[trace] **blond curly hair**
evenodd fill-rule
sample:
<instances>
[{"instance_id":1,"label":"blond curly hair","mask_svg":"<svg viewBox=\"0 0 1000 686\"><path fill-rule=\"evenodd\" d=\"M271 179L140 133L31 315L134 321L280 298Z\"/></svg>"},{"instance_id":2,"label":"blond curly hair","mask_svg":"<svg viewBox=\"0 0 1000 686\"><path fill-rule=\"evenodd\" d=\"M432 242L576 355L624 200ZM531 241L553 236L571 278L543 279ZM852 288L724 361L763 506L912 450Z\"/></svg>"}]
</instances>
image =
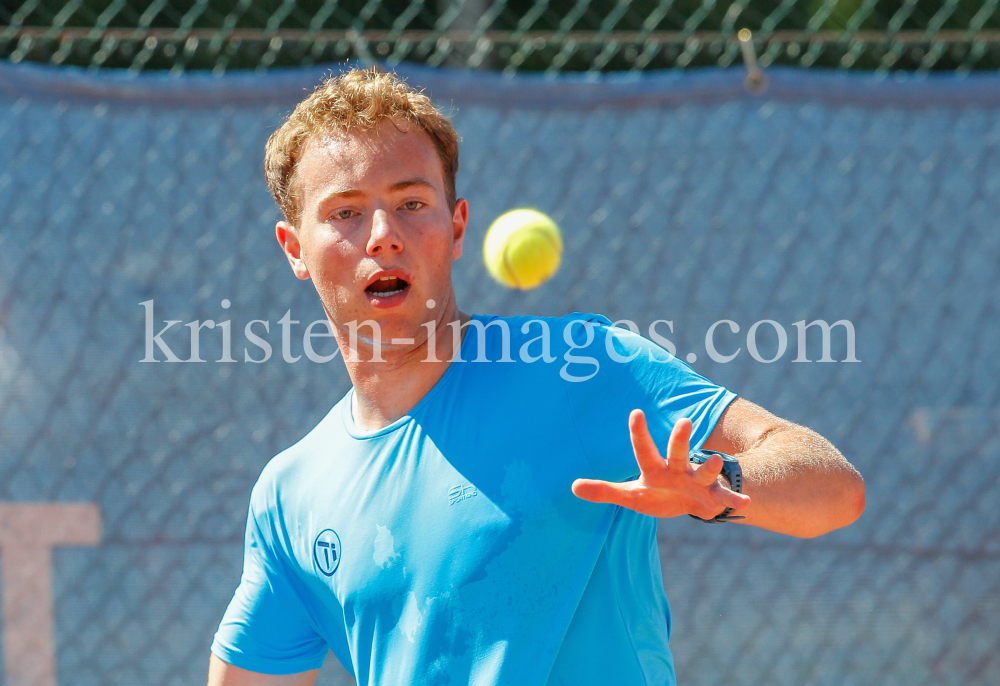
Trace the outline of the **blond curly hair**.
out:
<instances>
[{"instance_id":1,"label":"blond curly hair","mask_svg":"<svg viewBox=\"0 0 1000 686\"><path fill-rule=\"evenodd\" d=\"M436 149L442 164L448 206L454 208L456 197L455 183L458 169L458 138L450 122L425 94L411 87L395 74L384 72L373 66L367 69L353 69L326 80L298 105L292 113L267 141L264 166L267 185L285 217L292 225L297 225L301 209L295 181L296 167L310 141L332 135L354 131L370 131L387 119L411 122L428 134Z\"/></svg>"}]
</instances>

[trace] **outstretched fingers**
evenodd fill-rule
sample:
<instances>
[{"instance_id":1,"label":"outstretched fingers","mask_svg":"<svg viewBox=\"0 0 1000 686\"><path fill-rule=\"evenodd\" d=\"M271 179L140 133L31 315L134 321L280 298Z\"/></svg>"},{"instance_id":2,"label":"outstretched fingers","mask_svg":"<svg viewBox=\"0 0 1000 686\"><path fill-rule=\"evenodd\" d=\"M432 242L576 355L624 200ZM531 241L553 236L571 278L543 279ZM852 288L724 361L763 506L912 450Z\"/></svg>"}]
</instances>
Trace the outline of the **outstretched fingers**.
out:
<instances>
[{"instance_id":1,"label":"outstretched fingers","mask_svg":"<svg viewBox=\"0 0 1000 686\"><path fill-rule=\"evenodd\" d=\"M717 487L712 489L712 494L714 499L719 505L736 509L744 508L750 504L750 498L745 495L736 493L719 484Z\"/></svg>"},{"instance_id":2,"label":"outstretched fingers","mask_svg":"<svg viewBox=\"0 0 1000 686\"><path fill-rule=\"evenodd\" d=\"M642 473L647 474L655 473L663 469L664 462L648 429L644 414L641 410L635 409L630 414L628 423L631 442L637 463Z\"/></svg>"},{"instance_id":3,"label":"outstretched fingers","mask_svg":"<svg viewBox=\"0 0 1000 686\"><path fill-rule=\"evenodd\" d=\"M669 437L667 449L667 462L670 470L679 473L686 473L689 468L690 437L692 430L692 422L686 418L680 418L674 426Z\"/></svg>"},{"instance_id":4,"label":"outstretched fingers","mask_svg":"<svg viewBox=\"0 0 1000 686\"><path fill-rule=\"evenodd\" d=\"M724 462L721 456L713 454L703 463L695 468L694 477L695 482L701 486L710 486L717 478L721 472Z\"/></svg>"},{"instance_id":5,"label":"outstretched fingers","mask_svg":"<svg viewBox=\"0 0 1000 686\"><path fill-rule=\"evenodd\" d=\"M689 419L683 418L677 421L671 432L667 448L667 459L661 456L649 431L645 416L641 410L633 410L628 418L631 443L641 474L638 479L621 483L617 483L595 479L578 479L573 482L571 488L574 495L588 502L617 505L656 517L672 517L687 513L710 517L728 507L737 509L748 506L749 497L734 493L716 480L723 467L723 459L718 455L712 455L701 465L692 465L689 461L689 453L692 424Z\"/></svg>"},{"instance_id":6,"label":"outstretched fingers","mask_svg":"<svg viewBox=\"0 0 1000 686\"><path fill-rule=\"evenodd\" d=\"M635 496L634 487L635 482L616 483L590 479L576 479L571 486L573 494L584 500L597 503L608 503L626 506L633 502Z\"/></svg>"}]
</instances>

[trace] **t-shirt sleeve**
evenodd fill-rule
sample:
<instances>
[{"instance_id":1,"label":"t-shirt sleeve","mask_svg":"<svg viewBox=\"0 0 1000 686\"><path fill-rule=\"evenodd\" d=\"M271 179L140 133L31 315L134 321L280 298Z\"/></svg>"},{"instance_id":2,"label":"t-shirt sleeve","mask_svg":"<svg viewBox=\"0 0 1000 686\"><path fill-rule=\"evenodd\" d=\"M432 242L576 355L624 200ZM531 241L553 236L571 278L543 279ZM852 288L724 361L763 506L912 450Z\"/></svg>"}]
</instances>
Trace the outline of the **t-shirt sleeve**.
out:
<instances>
[{"instance_id":1,"label":"t-shirt sleeve","mask_svg":"<svg viewBox=\"0 0 1000 686\"><path fill-rule=\"evenodd\" d=\"M596 478L611 481L623 481L637 477L639 472L628 434L628 416L633 409L643 410L651 434L661 454L665 455L669 435L678 419L686 417L692 421L693 429L690 444L692 450L701 447L736 394L706 379L658 345L626 329L613 327L602 317L590 321L595 333L593 344L576 352L580 355L590 355L599 362L599 369L590 379L565 384L581 445Z\"/></svg>"},{"instance_id":2,"label":"t-shirt sleeve","mask_svg":"<svg viewBox=\"0 0 1000 686\"><path fill-rule=\"evenodd\" d=\"M244 568L240 583L224 615L211 648L212 652L225 662L244 669L265 674L291 674L321 668L329 648L317 631L289 571L275 553L267 532L266 520L260 521L251 501L245 540Z\"/></svg>"}]
</instances>

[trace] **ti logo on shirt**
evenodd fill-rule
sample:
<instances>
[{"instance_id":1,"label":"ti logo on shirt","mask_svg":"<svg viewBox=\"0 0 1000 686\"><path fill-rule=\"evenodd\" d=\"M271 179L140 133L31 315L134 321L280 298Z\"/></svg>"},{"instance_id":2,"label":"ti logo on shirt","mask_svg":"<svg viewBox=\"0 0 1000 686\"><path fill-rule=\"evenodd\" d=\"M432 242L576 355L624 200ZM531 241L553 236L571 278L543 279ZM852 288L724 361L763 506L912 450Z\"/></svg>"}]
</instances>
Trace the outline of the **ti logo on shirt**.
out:
<instances>
[{"instance_id":1,"label":"ti logo on shirt","mask_svg":"<svg viewBox=\"0 0 1000 686\"><path fill-rule=\"evenodd\" d=\"M317 567L321 573L328 577L332 576L336 571L339 566L341 547L341 543L338 535L331 529L326 529L319 534L316 539L314 545L314 560Z\"/></svg>"}]
</instances>

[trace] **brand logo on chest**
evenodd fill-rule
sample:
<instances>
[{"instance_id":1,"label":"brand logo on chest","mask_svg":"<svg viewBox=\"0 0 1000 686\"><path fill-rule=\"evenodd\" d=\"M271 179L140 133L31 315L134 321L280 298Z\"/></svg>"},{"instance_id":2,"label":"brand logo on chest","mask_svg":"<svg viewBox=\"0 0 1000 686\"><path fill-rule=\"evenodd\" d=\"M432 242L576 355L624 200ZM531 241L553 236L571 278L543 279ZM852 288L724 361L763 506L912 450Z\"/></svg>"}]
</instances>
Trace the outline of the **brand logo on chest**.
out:
<instances>
[{"instance_id":1,"label":"brand logo on chest","mask_svg":"<svg viewBox=\"0 0 1000 686\"><path fill-rule=\"evenodd\" d=\"M330 577L336 572L340 562L341 556L341 543L339 537L336 532L331 529L326 529L319 534L315 540L314 545L314 561L317 568L323 575Z\"/></svg>"},{"instance_id":2,"label":"brand logo on chest","mask_svg":"<svg viewBox=\"0 0 1000 686\"><path fill-rule=\"evenodd\" d=\"M458 503L478 495L478 491L474 485L457 485L450 489L449 496L450 505L454 505Z\"/></svg>"}]
</instances>

